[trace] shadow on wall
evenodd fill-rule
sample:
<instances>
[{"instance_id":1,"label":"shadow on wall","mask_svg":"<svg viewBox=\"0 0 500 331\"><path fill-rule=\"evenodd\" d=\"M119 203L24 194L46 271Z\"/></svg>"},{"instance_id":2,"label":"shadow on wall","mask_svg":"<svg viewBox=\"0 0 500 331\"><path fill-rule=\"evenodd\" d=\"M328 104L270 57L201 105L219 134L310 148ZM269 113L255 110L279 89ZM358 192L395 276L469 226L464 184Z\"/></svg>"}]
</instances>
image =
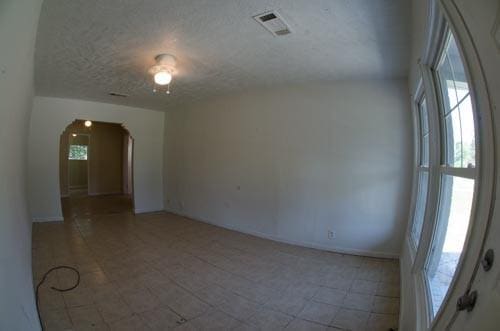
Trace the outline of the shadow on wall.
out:
<instances>
[{"instance_id":1,"label":"shadow on wall","mask_svg":"<svg viewBox=\"0 0 500 331\"><path fill-rule=\"evenodd\" d=\"M124 194L133 196L133 169L132 165L133 151L133 139L128 130L120 124L79 120L75 120L64 130L60 137L59 160L59 172L61 196L66 197L74 193L94 195Z\"/></svg>"}]
</instances>

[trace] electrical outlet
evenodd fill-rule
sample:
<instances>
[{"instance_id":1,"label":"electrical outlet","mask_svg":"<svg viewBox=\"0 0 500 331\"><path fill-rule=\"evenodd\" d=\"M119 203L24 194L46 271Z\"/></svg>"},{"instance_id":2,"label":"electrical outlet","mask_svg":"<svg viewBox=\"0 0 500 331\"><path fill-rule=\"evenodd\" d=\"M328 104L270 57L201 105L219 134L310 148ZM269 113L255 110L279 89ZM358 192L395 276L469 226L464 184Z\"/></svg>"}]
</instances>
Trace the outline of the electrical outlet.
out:
<instances>
[{"instance_id":1,"label":"electrical outlet","mask_svg":"<svg viewBox=\"0 0 500 331\"><path fill-rule=\"evenodd\" d=\"M335 234L332 230L328 230L328 239L330 240L335 238Z\"/></svg>"}]
</instances>

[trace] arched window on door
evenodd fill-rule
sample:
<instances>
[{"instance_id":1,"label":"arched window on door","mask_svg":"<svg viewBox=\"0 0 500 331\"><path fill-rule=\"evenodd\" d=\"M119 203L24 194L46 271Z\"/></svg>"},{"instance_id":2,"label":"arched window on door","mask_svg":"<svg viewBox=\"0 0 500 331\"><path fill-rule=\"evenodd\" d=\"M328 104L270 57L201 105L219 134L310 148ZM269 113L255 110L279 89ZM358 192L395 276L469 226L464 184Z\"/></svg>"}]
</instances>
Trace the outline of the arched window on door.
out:
<instances>
[{"instance_id":1,"label":"arched window on door","mask_svg":"<svg viewBox=\"0 0 500 331\"><path fill-rule=\"evenodd\" d=\"M449 32L441 52L437 65L433 68L435 85L438 89L439 125L441 136L441 145L439 151L440 158L439 175L435 177L439 180L440 190L435 226L430 249L425 268L425 273L432 303L433 313L437 313L449 289L457 270L468 232L474 198L475 184L477 175L476 166L476 121L471 98L470 88L465 67L454 36Z\"/></svg>"}]
</instances>

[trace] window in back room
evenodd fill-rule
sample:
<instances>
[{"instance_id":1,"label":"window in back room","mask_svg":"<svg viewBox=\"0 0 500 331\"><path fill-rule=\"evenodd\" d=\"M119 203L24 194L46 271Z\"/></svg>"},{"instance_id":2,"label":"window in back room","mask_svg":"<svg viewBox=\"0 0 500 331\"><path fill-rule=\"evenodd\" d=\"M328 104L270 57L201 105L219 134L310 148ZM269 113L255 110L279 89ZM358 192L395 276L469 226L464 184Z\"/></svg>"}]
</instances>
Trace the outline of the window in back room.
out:
<instances>
[{"instance_id":1,"label":"window in back room","mask_svg":"<svg viewBox=\"0 0 500 331\"><path fill-rule=\"evenodd\" d=\"M71 160L87 160L88 158L88 146L86 145L70 145L69 148L69 155L68 159Z\"/></svg>"}]
</instances>

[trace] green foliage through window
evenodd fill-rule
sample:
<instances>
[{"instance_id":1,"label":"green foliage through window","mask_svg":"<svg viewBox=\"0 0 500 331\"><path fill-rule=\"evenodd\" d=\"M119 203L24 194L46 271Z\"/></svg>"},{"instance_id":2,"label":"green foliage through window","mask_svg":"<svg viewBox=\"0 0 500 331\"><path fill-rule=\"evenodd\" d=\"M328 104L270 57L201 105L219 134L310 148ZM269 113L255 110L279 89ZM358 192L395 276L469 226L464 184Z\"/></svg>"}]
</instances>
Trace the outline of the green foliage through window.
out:
<instances>
[{"instance_id":1,"label":"green foliage through window","mask_svg":"<svg viewBox=\"0 0 500 331\"><path fill-rule=\"evenodd\" d=\"M473 140L468 143L461 142L455 142L455 155L454 164L463 167L470 168L474 168L475 160L475 141Z\"/></svg>"},{"instance_id":2,"label":"green foliage through window","mask_svg":"<svg viewBox=\"0 0 500 331\"><path fill-rule=\"evenodd\" d=\"M87 160L87 150L88 146L86 145L70 145L69 148L69 160Z\"/></svg>"}]
</instances>

